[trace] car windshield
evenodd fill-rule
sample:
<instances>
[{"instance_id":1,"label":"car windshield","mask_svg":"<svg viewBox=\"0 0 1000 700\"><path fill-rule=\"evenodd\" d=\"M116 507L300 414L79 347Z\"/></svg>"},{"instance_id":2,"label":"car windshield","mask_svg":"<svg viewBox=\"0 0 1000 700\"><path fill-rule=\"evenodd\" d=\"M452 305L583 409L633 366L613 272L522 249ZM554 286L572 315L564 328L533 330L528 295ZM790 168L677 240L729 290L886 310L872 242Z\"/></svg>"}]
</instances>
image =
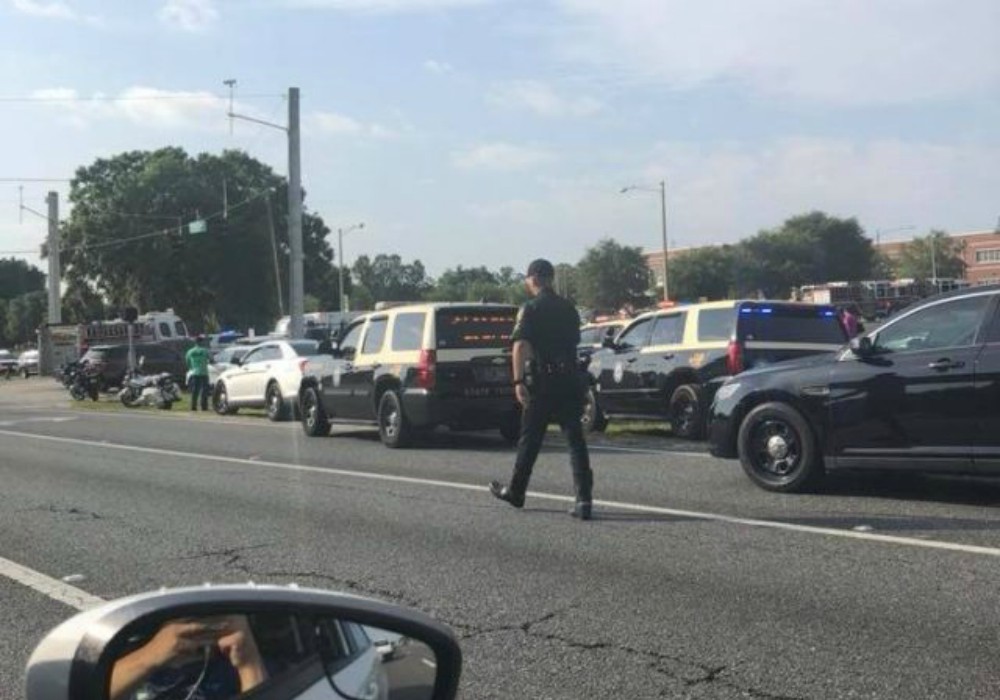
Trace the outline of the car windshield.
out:
<instances>
[{"instance_id":1,"label":"car windshield","mask_svg":"<svg viewBox=\"0 0 1000 700\"><path fill-rule=\"evenodd\" d=\"M456 697L498 699L899 700L1000 698L1000 0L0 0L0 700L24 697L33 643L75 611L146 591L195 586L201 599L227 583L251 584L262 599L292 586L393 602L430 616L457 633L465 662ZM276 667L253 663L249 636L192 605L151 649L163 669L134 656L128 683L92 644L110 634L102 626L66 667L89 687L62 695L103 700L311 699L446 700L414 683L451 666L407 637L365 632L372 620L274 621L268 649L297 682L244 688L249 674L276 676ZM93 659L107 675L93 679L82 669Z\"/></svg>"}]
</instances>

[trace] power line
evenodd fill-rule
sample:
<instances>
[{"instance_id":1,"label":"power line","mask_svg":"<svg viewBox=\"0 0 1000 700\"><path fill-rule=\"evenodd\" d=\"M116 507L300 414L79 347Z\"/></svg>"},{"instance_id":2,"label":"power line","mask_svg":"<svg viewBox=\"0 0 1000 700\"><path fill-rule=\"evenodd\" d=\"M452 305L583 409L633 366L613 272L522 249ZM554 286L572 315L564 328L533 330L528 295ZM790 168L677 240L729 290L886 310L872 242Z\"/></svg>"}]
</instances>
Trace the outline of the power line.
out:
<instances>
[{"instance_id":1,"label":"power line","mask_svg":"<svg viewBox=\"0 0 1000 700\"><path fill-rule=\"evenodd\" d=\"M141 95L96 95L92 96L72 95L59 96L53 95L21 96L0 96L0 103L33 102L113 102L134 101L187 100L203 98L224 99L228 97L217 93L199 92L180 92L182 93ZM250 93L239 95L240 99L267 99L283 96L279 94L265 93Z\"/></svg>"}]
</instances>

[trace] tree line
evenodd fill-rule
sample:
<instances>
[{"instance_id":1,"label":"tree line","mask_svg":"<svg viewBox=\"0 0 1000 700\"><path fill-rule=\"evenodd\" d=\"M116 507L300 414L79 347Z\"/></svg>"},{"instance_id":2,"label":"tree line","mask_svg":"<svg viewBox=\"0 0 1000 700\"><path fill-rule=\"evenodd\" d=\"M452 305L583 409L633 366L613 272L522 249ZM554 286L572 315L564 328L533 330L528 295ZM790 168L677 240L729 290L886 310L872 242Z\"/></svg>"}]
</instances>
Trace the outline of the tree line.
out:
<instances>
[{"instance_id":1,"label":"tree line","mask_svg":"<svg viewBox=\"0 0 1000 700\"><path fill-rule=\"evenodd\" d=\"M287 299L278 296L287 289L288 245L286 180L243 151L192 155L177 147L131 152L97 160L77 170L70 186L71 215L60 226L63 272L63 319L71 323L113 317L126 305L146 310L174 309L193 329L210 331L222 328L266 328L287 311ZM930 278L932 250L938 277L960 276L963 268L961 243L938 230L913 240L893 262L880 256L856 219L842 219L815 212L791 218L777 228L762 231L738 243L675 251L670 256L669 282L671 298L684 301L750 296L787 297L792 289L803 284L891 277ZM486 301L519 304L526 299L522 272L509 267L456 266L432 279L420 260L406 261L396 254L362 255L349 269L338 264L328 239L330 230L320 215L310 209L306 197L303 228L306 310L338 310L341 275L353 309L366 309L381 301ZM647 306L659 296L641 250L607 238L588 249L579 261L558 263L556 288L582 307L600 312ZM0 346L31 342L46 313L45 275L20 259L0 262Z\"/></svg>"}]
</instances>

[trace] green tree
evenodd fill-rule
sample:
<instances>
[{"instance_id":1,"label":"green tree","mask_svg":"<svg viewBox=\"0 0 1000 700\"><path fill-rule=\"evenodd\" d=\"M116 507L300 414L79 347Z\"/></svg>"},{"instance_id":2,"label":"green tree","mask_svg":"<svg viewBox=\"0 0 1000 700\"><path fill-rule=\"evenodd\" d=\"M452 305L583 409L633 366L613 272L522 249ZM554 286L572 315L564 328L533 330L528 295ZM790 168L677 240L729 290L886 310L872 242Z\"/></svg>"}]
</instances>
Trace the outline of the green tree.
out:
<instances>
[{"instance_id":1,"label":"green tree","mask_svg":"<svg viewBox=\"0 0 1000 700\"><path fill-rule=\"evenodd\" d=\"M10 258L0 259L0 299L8 299L34 291L40 291L45 289L45 275L37 268L31 265L22 259Z\"/></svg>"},{"instance_id":2,"label":"green tree","mask_svg":"<svg viewBox=\"0 0 1000 700\"><path fill-rule=\"evenodd\" d=\"M417 259L412 263L403 263L399 255L378 254L372 259L365 255L360 256L354 263L353 274L358 284L364 287L373 302L386 301L413 301L422 299L425 293L431 289L431 283L421 262ZM356 304L352 304L356 308L361 308Z\"/></svg>"},{"instance_id":3,"label":"green tree","mask_svg":"<svg viewBox=\"0 0 1000 700\"><path fill-rule=\"evenodd\" d=\"M646 293L650 286L650 274L640 248L623 246L611 238L601 240L596 246L588 249L577 267L579 294L578 303L592 309L606 311L614 311L628 305L642 306L649 300Z\"/></svg>"},{"instance_id":4,"label":"green tree","mask_svg":"<svg viewBox=\"0 0 1000 700\"><path fill-rule=\"evenodd\" d=\"M726 245L722 246L702 248L676 255L669 260L669 283L672 300L695 301L701 298L712 300L720 300L730 298L734 295L737 285L739 259L735 246Z\"/></svg>"},{"instance_id":5,"label":"green tree","mask_svg":"<svg viewBox=\"0 0 1000 700\"><path fill-rule=\"evenodd\" d=\"M904 247L896 264L897 277L931 281L935 274L939 278L959 278L964 276L966 266L964 260L964 241L950 237L944 230L933 230L925 236L915 238Z\"/></svg>"},{"instance_id":6,"label":"green tree","mask_svg":"<svg viewBox=\"0 0 1000 700\"><path fill-rule=\"evenodd\" d=\"M778 229L763 231L741 243L737 261L740 291L759 291L769 297L786 297L792 288L805 284L832 281L852 281L870 278L878 260L874 248L856 219L839 219L817 211L790 218Z\"/></svg>"},{"instance_id":7,"label":"green tree","mask_svg":"<svg viewBox=\"0 0 1000 700\"><path fill-rule=\"evenodd\" d=\"M134 151L99 160L78 170L72 182L69 197L73 209L61 232L67 281L87 283L113 307L134 305L144 310L172 307L197 330L212 322L234 327L267 327L278 314L276 285L271 238L272 222L279 251L280 283L285 288L288 246L286 181L264 164L239 151L191 156L179 148L165 148L155 151ZM306 292L322 299L329 298L333 252L326 240L329 231L320 217L306 211L302 225ZM180 228L181 224L204 219L208 231L194 234Z\"/></svg>"},{"instance_id":8,"label":"green tree","mask_svg":"<svg viewBox=\"0 0 1000 700\"><path fill-rule=\"evenodd\" d=\"M64 323L84 323L105 318L107 310L101 296L85 281L77 277L70 280L62 297L62 314Z\"/></svg>"},{"instance_id":9,"label":"green tree","mask_svg":"<svg viewBox=\"0 0 1000 700\"><path fill-rule=\"evenodd\" d=\"M45 322L47 313L47 293L43 291L35 291L15 297L8 302L6 317L6 338L8 342L15 344L35 343L37 329Z\"/></svg>"}]
</instances>

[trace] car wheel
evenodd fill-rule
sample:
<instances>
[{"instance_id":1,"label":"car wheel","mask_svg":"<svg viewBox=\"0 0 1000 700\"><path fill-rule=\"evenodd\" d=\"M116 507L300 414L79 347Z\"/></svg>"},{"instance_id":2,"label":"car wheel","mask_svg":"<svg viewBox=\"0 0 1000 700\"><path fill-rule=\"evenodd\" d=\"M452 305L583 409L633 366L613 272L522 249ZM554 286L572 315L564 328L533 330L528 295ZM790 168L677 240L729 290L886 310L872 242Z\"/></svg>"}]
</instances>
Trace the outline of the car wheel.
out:
<instances>
[{"instance_id":1,"label":"car wheel","mask_svg":"<svg viewBox=\"0 0 1000 700\"><path fill-rule=\"evenodd\" d=\"M593 388L589 388L585 396L583 412L581 416L581 424L586 432L604 432L608 425L608 421L601 408L597 398L597 395Z\"/></svg>"},{"instance_id":2,"label":"car wheel","mask_svg":"<svg viewBox=\"0 0 1000 700\"><path fill-rule=\"evenodd\" d=\"M754 483L768 491L791 493L811 490L819 484L825 474L814 434L805 418L794 408L786 404L774 402L761 405L752 410L741 423L737 441L738 452L743 469Z\"/></svg>"},{"instance_id":3,"label":"car wheel","mask_svg":"<svg viewBox=\"0 0 1000 700\"><path fill-rule=\"evenodd\" d=\"M387 390L381 396L378 406L378 427L381 440L388 448L399 448L407 446L412 439L413 430L404 414L401 401L397 392L393 390Z\"/></svg>"},{"instance_id":4,"label":"car wheel","mask_svg":"<svg viewBox=\"0 0 1000 700\"><path fill-rule=\"evenodd\" d=\"M314 387L310 387L305 390L302 399L302 405L301 409L303 429L307 436L312 437L324 436L329 434L330 424L317 391Z\"/></svg>"},{"instance_id":5,"label":"car wheel","mask_svg":"<svg viewBox=\"0 0 1000 700\"><path fill-rule=\"evenodd\" d=\"M228 399L228 393L224 383L219 382L216 386L212 399L214 409L217 414L222 415L232 415L236 413L238 409L230 405Z\"/></svg>"},{"instance_id":6,"label":"car wheel","mask_svg":"<svg viewBox=\"0 0 1000 700\"><path fill-rule=\"evenodd\" d=\"M502 437L508 444L513 445L517 443L519 439L521 431L521 415L519 411L512 411L511 413L503 417L502 421L499 427L499 431Z\"/></svg>"},{"instance_id":7,"label":"car wheel","mask_svg":"<svg viewBox=\"0 0 1000 700\"><path fill-rule=\"evenodd\" d=\"M682 385L675 390L671 397L668 409L668 418L673 434L677 437L689 440L700 440L704 433L704 419L700 388L696 385Z\"/></svg>"},{"instance_id":8,"label":"car wheel","mask_svg":"<svg viewBox=\"0 0 1000 700\"><path fill-rule=\"evenodd\" d=\"M29 379L30 375L29 371L26 367L21 371L21 375L23 379Z\"/></svg>"},{"instance_id":9,"label":"car wheel","mask_svg":"<svg viewBox=\"0 0 1000 700\"><path fill-rule=\"evenodd\" d=\"M267 388L265 399L267 416L271 421L278 422L288 420L289 414L289 408L285 401L277 384L273 382Z\"/></svg>"}]
</instances>

